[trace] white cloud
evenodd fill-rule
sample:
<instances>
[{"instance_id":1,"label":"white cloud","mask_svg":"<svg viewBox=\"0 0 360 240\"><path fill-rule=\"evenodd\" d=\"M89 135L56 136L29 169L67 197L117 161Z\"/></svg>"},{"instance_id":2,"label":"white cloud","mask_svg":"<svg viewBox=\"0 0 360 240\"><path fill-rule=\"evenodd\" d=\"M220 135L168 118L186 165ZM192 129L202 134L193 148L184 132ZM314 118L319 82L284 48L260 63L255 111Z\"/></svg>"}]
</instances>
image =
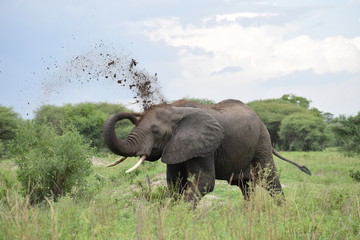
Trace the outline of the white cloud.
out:
<instances>
[{"instance_id":1,"label":"white cloud","mask_svg":"<svg viewBox=\"0 0 360 240\"><path fill-rule=\"evenodd\" d=\"M347 72L359 77L360 69L360 37L348 38L341 36L331 36L321 39L316 39L306 34L297 34L301 29L301 25L294 23L286 23L282 25L274 25L268 24L244 26L239 22L235 21L237 17L246 15L240 13L233 16L225 15L217 15L220 21L209 21L200 26L182 24L179 18L153 19L147 21L145 34L149 40L156 42L160 41L178 49L177 65L181 76L175 77L169 83L165 91L172 96L168 98L175 99L186 96L193 96L212 99L216 101L228 98L240 99L246 102L254 99L279 97L285 93L292 93L307 97L323 105L319 110L332 111L337 114L342 113L343 105L342 99L346 99L347 93L359 91L359 85L352 84L345 78L339 78L336 83L327 83L322 76L335 73L340 74ZM301 80L296 80L295 85L291 83L292 79L285 76L306 72L311 73L305 84L301 84ZM273 85L273 80L285 77L290 84ZM354 94L350 94L352 99L350 106L355 109L359 99ZM334 94L332 101L326 100L330 94ZM318 80L315 88L311 83ZM358 81L353 79L351 83ZM337 86L341 86L341 92Z\"/></svg>"},{"instance_id":2,"label":"white cloud","mask_svg":"<svg viewBox=\"0 0 360 240\"><path fill-rule=\"evenodd\" d=\"M256 2L253 4L258 5L275 5L273 3L266 1L259 1L261 2Z\"/></svg>"},{"instance_id":3,"label":"white cloud","mask_svg":"<svg viewBox=\"0 0 360 240\"><path fill-rule=\"evenodd\" d=\"M294 35L299 27L295 24L286 24L281 26L267 25L245 27L236 22L230 21L218 23L212 26L204 25L199 27L191 25L183 26L178 18L171 18L167 19L155 19L146 22L147 29L145 34L152 41L164 41L167 45L179 48L179 57L178 61L182 69L183 78L207 78L214 72L218 72L229 66L237 66L243 70L232 74L239 79L256 80L262 80L286 75L298 71L311 70L317 74L345 71L354 73L360 71L360 37L350 38L339 36L328 37L323 39L314 39L307 35L301 35L290 38L286 37L290 34ZM216 19L233 20L240 16L256 16L256 13L240 13L231 15L217 15ZM192 53L194 48L205 50L204 54ZM257 16L265 16L260 12Z\"/></svg>"},{"instance_id":4,"label":"white cloud","mask_svg":"<svg viewBox=\"0 0 360 240\"><path fill-rule=\"evenodd\" d=\"M204 21L205 23L210 21L214 19L217 23L226 22L233 22L239 19L244 18L248 18L267 17L272 17L280 15L276 13L268 13L264 12L260 13L256 12L240 12L242 13L228 14L224 14L216 15L215 17L205 18Z\"/></svg>"}]
</instances>

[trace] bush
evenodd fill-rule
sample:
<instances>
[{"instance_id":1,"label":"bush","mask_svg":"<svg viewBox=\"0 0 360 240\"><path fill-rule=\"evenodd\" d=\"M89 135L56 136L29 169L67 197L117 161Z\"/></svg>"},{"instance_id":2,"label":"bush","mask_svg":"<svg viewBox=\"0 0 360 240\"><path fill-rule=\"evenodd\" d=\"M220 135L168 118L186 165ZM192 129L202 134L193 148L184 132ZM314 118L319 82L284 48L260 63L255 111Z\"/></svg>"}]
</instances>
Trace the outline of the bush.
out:
<instances>
[{"instance_id":1,"label":"bush","mask_svg":"<svg viewBox=\"0 0 360 240\"><path fill-rule=\"evenodd\" d=\"M216 103L215 101L207 99L194 98L184 97L183 100L185 100L195 102L200 104L211 105Z\"/></svg>"},{"instance_id":2,"label":"bush","mask_svg":"<svg viewBox=\"0 0 360 240\"><path fill-rule=\"evenodd\" d=\"M334 133L336 137L338 145L340 146L342 150L359 155L360 155L360 112L355 116L351 116L346 118L345 116L340 116L339 118L335 119L333 124L331 126L332 130Z\"/></svg>"},{"instance_id":3,"label":"bush","mask_svg":"<svg viewBox=\"0 0 360 240\"><path fill-rule=\"evenodd\" d=\"M307 109L294 104L288 101L285 101L281 99L269 99L265 100L254 101L247 104L254 110L264 123L268 130L271 137L271 141L273 145L279 146L282 140L279 134L280 127L283 119L292 114L299 113L303 113L307 112Z\"/></svg>"},{"instance_id":4,"label":"bush","mask_svg":"<svg viewBox=\"0 0 360 240\"><path fill-rule=\"evenodd\" d=\"M0 105L0 158L7 154L7 150L6 152L8 141L14 138L15 132L16 129L21 120L17 113L16 113L10 108L5 107Z\"/></svg>"},{"instance_id":5,"label":"bush","mask_svg":"<svg viewBox=\"0 0 360 240\"><path fill-rule=\"evenodd\" d=\"M279 135L282 140L284 149L292 151L315 151L324 149L326 143L327 137L325 133L326 124L323 118L314 115L310 113L296 113L288 116L282 120Z\"/></svg>"},{"instance_id":6,"label":"bush","mask_svg":"<svg viewBox=\"0 0 360 240\"><path fill-rule=\"evenodd\" d=\"M6 199L8 193L14 191L15 191L16 188L18 183L16 180L16 177L14 173L10 171L6 170L0 169L0 201Z\"/></svg>"},{"instance_id":7,"label":"bush","mask_svg":"<svg viewBox=\"0 0 360 240\"><path fill-rule=\"evenodd\" d=\"M350 170L349 175L351 178L357 182L360 182L360 170Z\"/></svg>"},{"instance_id":8,"label":"bush","mask_svg":"<svg viewBox=\"0 0 360 240\"><path fill-rule=\"evenodd\" d=\"M89 144L84 142L84 138L76 131L69 128L63 129L61 133L57 133L55 129L47 125L39 125L31 121L27 122L17 130L16 135L11 147L13 153L15 157L15 161L19 168L17 172L19 181L21 182L24 192L29 195L31 203L36 203L42 201L48 197L53 197L54 200L70 192L75 187L77 188L84 185L85 179L91 172L91 164L90 157L94 151Z\"/></svg>"},{"instance_id":9,"label":"bush","mask_svg":"<svg viewBox=\"0 0 360 240\"><path fill-rule=\"evenodd\" d=\"M62 126L74 126L79 133L84 136L86 140L90 141L91 145L95 147L99 150L106 149L103 139L102 131L105 120L111 115L123 111L130 111L121 105L102 103L81 103L76 105L68 104L63 106L45 105L41 107L36 111L35 118L35 122L39 124L49 124L61 132ZM117 132L122 136L127 136L129 130L133 126L130 121L122 121L121 124L122 128L117 129ZM123 128L127 128L124 133Z\"/></svg>"}]
</instances>

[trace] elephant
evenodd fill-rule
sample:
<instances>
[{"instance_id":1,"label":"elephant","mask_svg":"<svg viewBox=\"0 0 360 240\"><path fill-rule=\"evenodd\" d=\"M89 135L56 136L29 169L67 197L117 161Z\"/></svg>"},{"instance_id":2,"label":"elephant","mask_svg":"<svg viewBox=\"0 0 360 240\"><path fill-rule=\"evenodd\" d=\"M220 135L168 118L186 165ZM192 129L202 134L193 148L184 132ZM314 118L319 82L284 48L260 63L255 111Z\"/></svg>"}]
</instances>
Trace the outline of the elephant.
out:
<instances>
[{"instance_id":1,"label":"elephant","mask_svg":"<svg viewBox=\"0 0 360 240\"><path fill-rule=\"evenodd\" d=\"M128 157L140 157L139 161L126 172L134 171L144 160L153 161L160 160L166 164L166 178L168 187L174 189L188 201L193 202L195 207L201 197L214 190L215 179L226 180L229 184L238 186L247 201L250 196L252 183L265 182L265 186L271 196L280 196L280 199L284 199L284 194L276 171L276 167L272 156L273 154L286 161L295 165L301 170L311 175L311 172L307 168L282 157L272 147L269 132L261 120L251 108L239 100L228 99L215 104L202 104L185 100L180 100L170 104L153 105L142 113L120 112L110 117L104 124L104 140L109 150L123 157L107 166L117 165ZM115 128L116 122L125 119L130 120L135 126L124 140L116 137Z\"/></svg>"}]
</instances>

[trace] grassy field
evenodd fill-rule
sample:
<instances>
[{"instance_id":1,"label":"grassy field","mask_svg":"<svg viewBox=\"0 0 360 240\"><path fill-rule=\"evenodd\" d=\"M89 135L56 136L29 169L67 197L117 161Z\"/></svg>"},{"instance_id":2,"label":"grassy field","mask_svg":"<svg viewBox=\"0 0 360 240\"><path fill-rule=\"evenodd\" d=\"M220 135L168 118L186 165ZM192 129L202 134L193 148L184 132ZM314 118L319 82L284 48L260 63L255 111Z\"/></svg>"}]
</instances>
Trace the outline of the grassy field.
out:
<instances>
[{"instance_id":1,"label":"grassy field","mask_svg":"<svg viewBox=\"0 0 360 240\"><path fill-rule=\"evenodd\" d=\"M112 168L104 168L104 164L115 159L113 155L106 157L94 158L93 174L88 180L88 187L84 189L75 189L72 194L54 202L50 199L45 203L35 206L30 205L28 199L20 194L20 186L16 179L16 168L11 160L0 161L0 239L192 239L332 239L360 239L360 184L349 175L350 170L360 170L360 159L356 157L347 157L334 151L322 152L285 152L281 155L306 166L314 173L310 177L295 167L278 159L276 161L287 202L282 206L277 206L266 191L259 187L255 191L250 202L245 202L238 188L227 184L223 181L217 181L214 192L206 196L195 210L191 210L190 205L182 201L174 201L166 191L165 174L165 165L160 162L145 164L133 173L125 174L125 171L135 163L136 159L132 159Z\"/></svg>"}]
</instances>

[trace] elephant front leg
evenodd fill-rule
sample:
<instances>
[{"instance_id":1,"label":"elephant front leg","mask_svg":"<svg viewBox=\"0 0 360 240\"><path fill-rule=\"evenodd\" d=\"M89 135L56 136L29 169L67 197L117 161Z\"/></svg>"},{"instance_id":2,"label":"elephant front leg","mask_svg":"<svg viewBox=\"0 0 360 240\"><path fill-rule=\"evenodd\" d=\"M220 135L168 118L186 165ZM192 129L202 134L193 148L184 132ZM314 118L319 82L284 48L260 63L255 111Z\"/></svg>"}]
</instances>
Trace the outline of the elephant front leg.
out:
<instances>
[{"instance_id":1,"label":"elephant front leg","mask_svg":"<svg viewBox=\"0 0 360 240\"><path fill-rule=\"evenodd\" d=\"M213 191L215 183L215 169L213 157L198 157L189 160L185 162L178 164L167 164L167 182L169 189L184 195L184 198L188 201L193 203L193 207L195 208L198 202L203 196L209 192Z\"/></svg>"},{"instance_id":2,"label":"elephant front leg","mask_svg":"<svg viewBox=\"0 0 360 240\"><path fill-rule=\"evenodd\" d=\"M166 171L167 177L167 184L170 191L175 192L181 194L185 191L187 183L187 178L188 178L186 165L182 163L178 164L167 164L167 173Z\"/></svg>"},{"instance_id":3,"label":"elephant front leg","mask_svg":"<svg viewBox=\"0 0 360 240\"><path fill-rule=\"evenodd\" d=\"M254 189L255 185L253 183L252 185L250 179L243 177L245 176L241 173L234 179L232 179L233 175L229 181L228 179L229 184L238 186L240 189L245 200L248 201L250 200L250 196ZM251 187L250 185L251 184Z\"/></svg>"},{"instance_id":4,"label":"elephant front leg","mask_svg":"<svg viewBox=\"0 0 360 240\"><path fill-rule=\"evenodd\" d=\"M239 185L238 185L240 189L245 200L248 201L250 200L250 193L251 193L249 180L245 179L244 179L240 181Z\"/></svg>"},{"instance_id":5,"label":"elephant front leg","mask_svg":"<svg viewBox=\"0 0 360 240\"><path fill-rule=\"evenodd\" d=\"M215 169L213 157L198 157L190 160L186 162L188 178L187 181L186 189L184 193L185 199L190 202L193 202L193 207L195 208L198 202L203 196L212 191L213 191L215 183Z\"/></svg>"}]
</instances>

